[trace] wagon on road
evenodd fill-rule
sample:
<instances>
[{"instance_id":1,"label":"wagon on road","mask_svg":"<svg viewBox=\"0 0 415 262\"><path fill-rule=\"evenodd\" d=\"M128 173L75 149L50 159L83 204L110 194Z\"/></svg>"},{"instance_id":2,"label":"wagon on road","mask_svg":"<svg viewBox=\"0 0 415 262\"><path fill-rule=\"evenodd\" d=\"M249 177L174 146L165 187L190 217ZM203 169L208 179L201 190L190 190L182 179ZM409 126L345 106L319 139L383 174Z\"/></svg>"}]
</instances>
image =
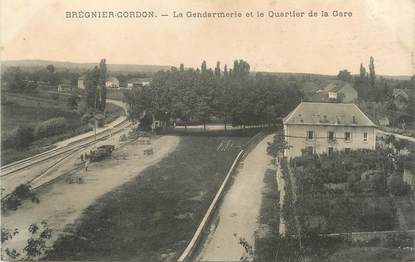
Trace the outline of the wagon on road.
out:
<instances>
[{"instance_id":1,"label":"wagon on road","mask_svg":"<svg viewBox=\"0 0 415 262\"><path fill-rule=\"evenodd\" d=\"M115 149L115 146L113 145L103 145L98 147L93 151L91 153L91 161L97 161L101 160L106 157L111 155L113 150Z\"/></svg>"}]
</instances>

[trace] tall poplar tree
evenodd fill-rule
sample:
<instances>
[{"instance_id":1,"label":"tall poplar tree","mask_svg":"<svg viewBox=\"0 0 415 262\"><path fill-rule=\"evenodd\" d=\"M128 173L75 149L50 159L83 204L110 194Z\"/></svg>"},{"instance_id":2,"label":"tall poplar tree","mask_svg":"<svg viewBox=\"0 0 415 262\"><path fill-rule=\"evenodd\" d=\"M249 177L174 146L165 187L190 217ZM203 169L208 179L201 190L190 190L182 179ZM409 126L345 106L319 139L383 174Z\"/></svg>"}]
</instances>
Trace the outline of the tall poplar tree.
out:
<instances>
[{"instance_id":1,"label":"tall poplar tree","mask_svg":"<svg viewBox=\"0 0 415 262\"><path fill-rule=\"evenodd\" d=\"M98 77L99 98L97 106L98 109L103 112L105 110L106 104L106 95L107 91L106 88L107 72L106 59L101 59L99 66L99 79Z\"/></svg>"},{"instance_id":2,"label":"tall poplar tree","mask_svg":"<svg viewBox=\"0 0 415 262\"><path fill-rule=\"evenodd\" d=\"M361 62L360 67L360 80L363 81L366 79L366 69Z\"/></svg>"},{"instance_id":3,"label":"tall poplar tree","mask_svg":"<svg viewBox=\"0 0 415 262\"><path fill-rule=\"evenodd\" d=\"M375 85L376 78L375 71L374 59L371 55L369 65L369 78L370 84L373 88Z\"/></svg>"}]
</instances>

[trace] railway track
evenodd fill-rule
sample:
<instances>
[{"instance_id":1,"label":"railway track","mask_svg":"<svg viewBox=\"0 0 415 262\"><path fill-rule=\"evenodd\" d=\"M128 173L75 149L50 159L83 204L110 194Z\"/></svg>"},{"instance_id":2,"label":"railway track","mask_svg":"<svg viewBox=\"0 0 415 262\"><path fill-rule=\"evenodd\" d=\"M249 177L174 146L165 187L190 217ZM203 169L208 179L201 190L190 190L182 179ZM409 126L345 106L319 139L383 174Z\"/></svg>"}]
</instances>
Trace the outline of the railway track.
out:
<instances>
[{"instance_id":1,"label":"railway track","mask_svg":"<svg viewBox=\"0 0 415 262\"><path fill-rule=\"evenodd\" d=\"M127 119L114 126L110 131L109 129L96 134L85 138L73 142L67 145L52 149L47 151L25 159L17 161L1 167L0 178L12 178L13 174L18 174L18 172L28 169L36 165L41 164L47 161L51 161L51 163L39 174L28 181L23 182L26 184L31 184L36 181L36 187L40 186L39 182L42 177L51 171L60 164L67 158L82 149L104 140L111 136L123 131L131 125L131 124ZM7 194L2 196L2 200L9 196L11 192L3 192Z\"/></svg>"}]
</instances>

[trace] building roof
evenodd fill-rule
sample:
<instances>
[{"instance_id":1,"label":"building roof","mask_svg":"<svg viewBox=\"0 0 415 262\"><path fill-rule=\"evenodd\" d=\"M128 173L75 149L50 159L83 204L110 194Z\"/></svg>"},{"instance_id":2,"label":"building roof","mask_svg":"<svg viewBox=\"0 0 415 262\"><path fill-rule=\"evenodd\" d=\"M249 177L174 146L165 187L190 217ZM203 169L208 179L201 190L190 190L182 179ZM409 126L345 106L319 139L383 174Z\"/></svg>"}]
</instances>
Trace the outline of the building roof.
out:
<instances>
[{"instance_id":1,"label":"building roof","mask_svg":"<svg viewBox=\"0 0 415 262\"><path fill-rule=\"evenodd\" d=\"M357 92L353 87L351 84L348 83L342 86L338 86L332 89L331 92Z\"/></svg>"},{"instance_id":2,"label":"building roof","mask_svg":"<svg viewBox=\"0 0 415 262\"><path fill-rule=\"evenodd\" d=\"M374 127L376 126L355 104L335 103L304 102L302 102L290 113L282 120L284 124L313 125L325 125L348 126L367 126Z\"/></svg>"},{"instance_id":3,"label":"building roof","mask_svg":"<svg viewBox=\"0 0 415 262\"><path fill-rule=\"evenodd\" d=\"M100 113L98 113L94 115L94 118L98 120L102 120L105 119L105 115Z\"/></svg>"},{"instance_id":4,"label":"building roof","mask_svg":"<svg viewBox=\"0 0 415 262\"><path fill-rule=\"evenodd\" d=\"M80 80L85 80L87 76L88 75L84 74L82 75L77 79Z\"/></svg>"},{"instance_id":5,"label":"building roof","mask_svg":"<svg viewBox=\"0 0 415 262\"><path fill-rule=\"evenodd\" d=\"M108 77L106 81L109 82L119 82L119 80L115 77Z\"/></svg>"},{"instance_id":6,"label":"building roof","mask_svg":"<svg viewBox=\"0 0 415 262\"><path fill-rule=\"evenodd\" d=\"M337 83L333 82L330 82L327 86L323 88L324 89L320 91L329 92L330 90L330 92L335 88L337 87Z\"/></svg>"}]
</instances>

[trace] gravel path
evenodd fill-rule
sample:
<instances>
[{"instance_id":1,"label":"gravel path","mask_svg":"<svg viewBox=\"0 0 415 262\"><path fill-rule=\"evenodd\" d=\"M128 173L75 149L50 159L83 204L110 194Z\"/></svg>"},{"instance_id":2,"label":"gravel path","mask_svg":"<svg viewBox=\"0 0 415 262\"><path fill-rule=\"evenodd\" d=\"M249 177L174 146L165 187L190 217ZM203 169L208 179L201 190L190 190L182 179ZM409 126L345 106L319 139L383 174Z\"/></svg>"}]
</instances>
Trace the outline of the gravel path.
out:
<instances>
[{"instance_id":1,"label":"gravel path","mask_svg":"<svg viewBox=\"0 0 415 262\"><path fill-rule=\"evenodd\" d=\"M272 158L266 153L267 143L273 141L273 135L269 135L259 143L247 157L241 165L233 183L226 194L218 211L218 222L212 225L211 231L197 259L201 261L238 261L245 253L244 249L239 243L239 238L245 238L250 245L254 247L255 235L259 225L258 222L262 198L262 192L265 186L263 181L266 170L270 167Z\"/></svg>"}]
</instances>

